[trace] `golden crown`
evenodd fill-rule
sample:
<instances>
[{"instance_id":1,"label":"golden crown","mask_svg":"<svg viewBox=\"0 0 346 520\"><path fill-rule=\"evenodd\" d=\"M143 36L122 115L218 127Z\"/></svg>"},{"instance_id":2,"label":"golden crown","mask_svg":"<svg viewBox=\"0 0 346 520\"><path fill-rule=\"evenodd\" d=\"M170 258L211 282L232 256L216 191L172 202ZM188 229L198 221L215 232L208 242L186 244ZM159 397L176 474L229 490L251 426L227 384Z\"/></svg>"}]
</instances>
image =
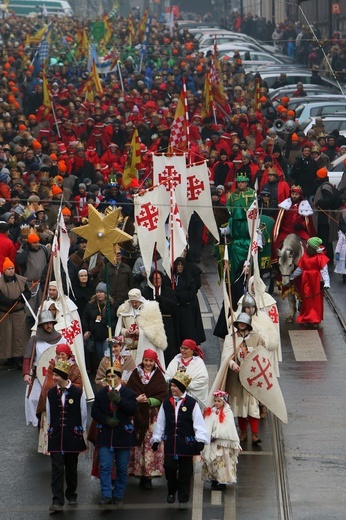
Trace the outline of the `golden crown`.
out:
<instances>
[{"instance_id":1,"label":"golden crown","mask_svg":"<svg viewBox=\"0 0 346 520\"><path fill-rule=\"evenodd\" d=\"M187 373L181 372L178 371L174 376L173 379L179 382L186 388L188 387L191 382L192 379Z\"/></svg>"},{"instance_id":2,"label":"golden crown","mask_svg":"<svg viewBox=\"0 0 346 520\"><path fill-rule=\"evenodd\" d=\"M66 374L68 374L70 369L71 365L70 363L64 360L58 360L55 365L55 369L65 373Z\"/></svg>"}]
</instances>

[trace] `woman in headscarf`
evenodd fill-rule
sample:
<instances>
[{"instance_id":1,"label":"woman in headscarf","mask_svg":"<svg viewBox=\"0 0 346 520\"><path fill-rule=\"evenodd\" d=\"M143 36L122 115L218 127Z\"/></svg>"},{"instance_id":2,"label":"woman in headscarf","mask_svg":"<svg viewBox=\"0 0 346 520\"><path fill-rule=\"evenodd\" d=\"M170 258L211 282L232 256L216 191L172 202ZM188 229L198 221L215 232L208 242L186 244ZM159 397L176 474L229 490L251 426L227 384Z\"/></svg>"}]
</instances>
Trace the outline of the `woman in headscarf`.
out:
<instances>
[{"instance_id":1,"label":"woman in headscarf","mask_svg":"<svg viewBox=\"0 0 346 520\"><path fill-rule=\"evenodd\" d=\"M181 344L180 353L176 355L170 363L166 370L166 380L170 380L178 372L185 372L190 376L192 380L187 389L187 393L197 400L200 405L205 406L208 394L209 375L204 360L204 354L201 348L197 345L195 341L191 339L185 339Z\"/></svg>"},{"instance_id":2,"label":"woman in headscarf","mask_svg":"<svg viewBox=\"0 0 346 520\"><path fill-rule=\"evenodd\" d=\"M140 478L140 486L147 490L152 489L152 478L164 476L164 472L163 461L164 463L163 444L155 453L151 447L150 440L152 436L157 419L159 409L162 402L167 396L167 386L159 360L156 352L150 349L146 349L143 353L142 361L132 373L126 386L131 389L136 393L138 406L134 421L135 432L137 437L138 445L131 449L131 453L129 467L129 474Z\"/></svg>"}]
</instances>

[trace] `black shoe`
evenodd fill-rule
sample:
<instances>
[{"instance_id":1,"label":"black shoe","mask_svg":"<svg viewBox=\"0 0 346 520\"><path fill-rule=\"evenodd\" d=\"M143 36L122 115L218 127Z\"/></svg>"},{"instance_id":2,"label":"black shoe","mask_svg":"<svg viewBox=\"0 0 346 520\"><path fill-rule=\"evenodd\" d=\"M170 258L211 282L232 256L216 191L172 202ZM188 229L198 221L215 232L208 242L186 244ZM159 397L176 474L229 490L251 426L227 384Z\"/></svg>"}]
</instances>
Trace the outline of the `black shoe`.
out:
<instances>
[{"instance_id":1,"label":"black shoe","mask_svg":"<svg viewBox=\"0 0 346 520\"><path fill-rule=\"evenodd\" d=\"M168 494L167 497L167 503L171 504L175 502L175 494Z\"/></svg>"},{"instance_id":2,"label":"black shoe","mask_svg":"<svg viewBox=\"0 0 346 520\"><path fill-rule=\"evenodd\" d=\"M226 484L223 484L219 483L218 482L217 487L216 489L220 491L222 491L226 490Z\"/></svg>"},{"instance_id":3,"label":"black shoe","mask_svg":"<svg viewBox=\"0 0 346 520\"><path fill-rule=\"evenodd\" d=\"M49 508L49 513L52 514L63 511L63 505L59 504L55 504L53 503Z\"/></svg>"},{"instance_id":4,"label":"black shoe","mask_svg":"<svg viewBox=\"0 0 346 520\"><path fill-rule=\"evenodd\" d=\"M113 501L112 503L112 498L108 497L102 497L100 501L97 503L101 506L110 505L112 505Z\"/></svg>"},{"instance_id":5,"label":"black shoe","mask_svg":"<svg viewBox=\"0 0 346 520\"><path fill-rule=\"evenodd\" d=\"M213 490L217 490L218 488L218 482L214 480L212 481L211 482L211 489Z\"/></svg>"},{"instance_id":6,"label":"black shoe","mask_svg":"<svg viewBox=\"0 0 346 520\"><path fill-rule=\"evenodd\" d=\"M72 507L77 507L78 505L78 501L75 499L70 499L72 500L68 500L68 505Z\"/></svg>"},{"instance_id":7,"label":"black shoe","mask_svg":"<svg viewBox=\"0 0 346 520\"><path fill-rule=\"evenodd\" d=\"M145 477L143 486L145 490L152 490L153 488L152 479L150 478L146 478Z\"/></svg>"},{"instance_id":8,"label":"black shoe","mask_svg":"<svg viewBox=\"0 0 346 520\"><path fill-rule=\"evenodd\" d=\"M122 498L113 498L112 501L113 504L117 506L122 506L124 503Z\"/></svg>"},{"instance_id":9,"label":"black shoe","mask_svg":"<svg viewBox=\"0 0 346 520\"><path fill-rule=\"evenodd\" d=\"M187 502L182 502L180 503L179 504L178 510L180 511L183 511L187 509Z\"/></svg>"}]
</instances>

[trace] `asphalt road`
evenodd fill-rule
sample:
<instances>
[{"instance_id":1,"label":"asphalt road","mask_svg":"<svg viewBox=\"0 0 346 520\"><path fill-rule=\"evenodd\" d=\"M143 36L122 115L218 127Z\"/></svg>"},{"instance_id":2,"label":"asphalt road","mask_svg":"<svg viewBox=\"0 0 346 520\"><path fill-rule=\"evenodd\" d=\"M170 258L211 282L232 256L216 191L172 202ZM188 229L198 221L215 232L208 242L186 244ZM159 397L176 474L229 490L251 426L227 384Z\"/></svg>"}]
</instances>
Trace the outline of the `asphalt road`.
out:
<instances>
[{"instance_id":1,"label":"asphalt road","mask_svg":"<svg viewBox=\"0 0 346 520\"><path fill-rule=\"evenodd\" d=\"M285 323L286 302L280 302L283 358L280 382L286 402L289 418L288 425L282 425L283 440L292 518L299 520L346 520L346 502L344 488L346 461L344 445L346 380L344 373L346 354L345 336L333 311L326 305L324 322L319 331L303 329L299 325ZM130 478L126 492L124 509L102 512L97 504L99 497L99 482L90 478L91 453L81 455L79 465L79 509L65 509L63 514L56 514L54 518L70 518L75 520L120 517L124 520L140 515L143 520L152 519L154 515L163 520L176 518L196 520L258 520L277 520L278 512L270 421L266 420L260 423L261 445L253 451L251 444L245 445L238 464L238 484L228 487L227 492L211 491L208 484L203 484L199 476L200 464L195 464L196 475L189 509L184 512L177 512L177 504L166 504L166 484L163 478L154 481L153 491L140 490L137 479ZM25 389L20 372L0 367L0 451L1 455L0 474L0 520L39 520L48 518L48 508L51 502L49 457L37 453L37 430L24 424L24 395ZM219 342L212 334L214 319L221 304L221 290L218 285L212 260L206 253L201 264L204 271L204 290L200 300L207 336L204 348L212 380L218 365L220 356ZM346 318L346 286L339 277L333 276L331 292L342 314Z\"/></svg>"}]
</instances>

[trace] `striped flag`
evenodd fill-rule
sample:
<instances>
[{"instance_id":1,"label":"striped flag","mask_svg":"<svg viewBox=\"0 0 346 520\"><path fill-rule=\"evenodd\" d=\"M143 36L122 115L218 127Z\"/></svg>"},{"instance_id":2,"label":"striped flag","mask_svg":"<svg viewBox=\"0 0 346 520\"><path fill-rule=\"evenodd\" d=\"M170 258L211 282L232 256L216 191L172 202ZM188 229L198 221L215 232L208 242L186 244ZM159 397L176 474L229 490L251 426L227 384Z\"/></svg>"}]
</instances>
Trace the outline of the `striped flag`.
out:
<instances>
[{"instance_id":1,"label":"striped flag","mask_svg":"<svg viewBox=\"0 0 346 520\"><path fill-rule=\"evenodd\" d=\"M76 38L77 46L75 56L78 60L78 58L82 58L87 56L89 51L89 43L85 28L77 32Z\"/></svg>"},{"instance_id":2,"label":"striped flag","mask_svg":"<svg viewBox=\"0 0 346 520\"><path fill-rule=\"evenodd\" d=\"M52 37L53 27L53 22L51 21L48 25L33 59L33 63L36 75L41 71L42 67L48 59Z\"/></svg>"},{"instance_id":3,"label":"striped flag","mask_svg":"<svg viewBox=\"0 0 346 520\"><path fill-rule=\"evenodd\" d=\"M146 31L149 15L149 10L147 7L144 12L141 20L139 24L138 28L139 34L140 32L143 39Z\"/></svg>"},{"instance_id":4,"label":"striped flag","mask_svg":"<svg viewBox=\"0 0 346 520\"><path fill-rule=\"evenodd\" d=\"M213 95L215 102L219 104L226 112L230 114L231 110L228 102L227 97L224 91L222 81L222 77L220 63L218 58L217 45L217 41L215 37L214 42L214 50L211 63L210 70L210 78L212 85L212 89Z\"/></svg>"},{"instance_id":5,"label":"striped flag","mask_svg":"<svg viewBox=\"0 0 346 520\"><path fill-rule=\"evenodd\" d=\"M145 28L145 32L143 40L141 47L141 54L144 55L147 53L147 46L149 35L150 29L151 19L148 15L147 19L147 23Z\"/></svg>"},{"instance_id":6,"label":"striped flag","mask_svg":"<svg viewBox=\"0 0 346 520\"><path fill-rule=\"evenodd\" d=\"M102 96L103 94L103 90L98 73L95 62L93 61L90 73L88 78L83 88L83 93L85 93L85 100L93 103L95 94Z\"/></svg>"},{"instance_id":7,"label":"striped flag","mask_svg":"<svg viewBox=\"0 0 346 520\"><path fill-rule=\"evenodd\" d=\"M104 43L107 44L110 40L113 34L113 31L111 25L109 21L109 17L106 15L108 14L104 14L103 19L105 26Z\"/></svg>"},{"instance_id":8,"label":"striped flag","mask_svg":"<svg viewBox=\"0 0 346 520\"><path fill-rule=\"evenodd\" d=\"M133 178L134 179L138 179L138 169L141 162L140 141L137 128L135 129L132 136L131 145L131 153L130 153L125 166L122 179L122 183L124 188L128 188Z\"/></svg>"},{"instance_id":9,"label":"striped flag","mask_svg":"<svg viewBox=\"0 0 346 520\"><path fill-rule=\"evenodd\" d=\"M188 149L189 141L189 128L188 130L189 122L187 104L186 85L184 80L178 104L175 112L175 116L171 128L169 147L168 149L170 153L177 152L183 152Z\"/></svg>"},{"instance_id":10,"label":"striped flag","mask_svg":"<svg viewBox=\"0 0 346 520\"><path fill-rule=\"evenodd\" d=\"M202 118L209 116L212 114L214 106L214 101L213 97L212 86L209 73L206 73L205 77L204 90L204 100L201 113Z\"/></svg>"},{"instance_id":11,"label":"striped flag","mask_svg":"<svg viewBox=\"0 0 346 520\"><path fill-rule=\"evenodd\" d=\"M131 47L132 45L132 39L135 34L135 32L133 22L132 12L131 11L129 15L128 26L128 42Z\"/></svg>"}]
</instances>

